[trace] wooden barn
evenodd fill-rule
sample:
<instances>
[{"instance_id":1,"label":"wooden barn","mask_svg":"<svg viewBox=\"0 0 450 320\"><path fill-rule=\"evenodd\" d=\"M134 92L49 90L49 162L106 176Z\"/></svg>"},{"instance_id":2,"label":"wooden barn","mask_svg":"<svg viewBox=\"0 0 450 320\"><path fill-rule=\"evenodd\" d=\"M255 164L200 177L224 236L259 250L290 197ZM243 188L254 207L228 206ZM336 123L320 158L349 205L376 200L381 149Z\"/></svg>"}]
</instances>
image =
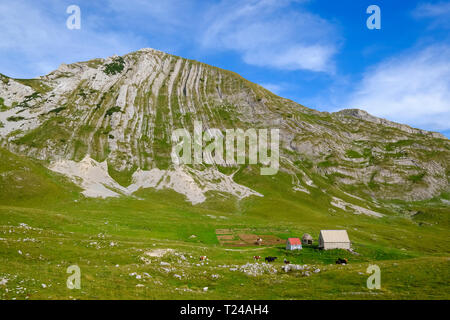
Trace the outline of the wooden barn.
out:
<instances>
[{"instance_id":1,"label":"wooden barn","mask_svg":"<svg viewBox=\"0 0 450 320\"><path fill-rule=\"evenodd\" d=\"M313 239L311 235L307 233L305 233L302 237L302 244L308 245L312 245L313 243Z\"/></svg>"},{"instance_id":2,"label":"wooden barn","mask_svg":"<svg viewBox=\"0 0 450 320\"><path fill-rule=\"evenodd\" d=\"M319 248L324 250L335 249L347 249L347 250L351 248L351 243L348 235L346 230L321 230L319 237Z\"/></svg>"},{"instance_id":3,"label":"wooden barn","mask_svg":"<svg viewBox=\"0 0 450 320\"><path fill-rule=\"evenodd\" d=\"M298 238L288 238L286 244L286 250L300 250L302 249L302 245L300 239Z\"/></svg>"}]
</instances>

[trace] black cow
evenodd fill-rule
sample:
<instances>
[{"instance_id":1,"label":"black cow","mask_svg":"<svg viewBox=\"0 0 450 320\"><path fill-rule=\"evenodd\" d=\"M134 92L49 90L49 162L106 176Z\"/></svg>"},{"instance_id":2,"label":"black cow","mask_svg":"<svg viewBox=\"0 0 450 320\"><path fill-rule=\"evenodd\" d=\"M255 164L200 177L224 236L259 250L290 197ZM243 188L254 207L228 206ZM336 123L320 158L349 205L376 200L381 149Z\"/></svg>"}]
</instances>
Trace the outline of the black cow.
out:
<instances>
[{"instance_id":1,"label":"black cow","mask_svg":"<svg viewBox=\"0 0 450 320\"><path fill-rule=\"evenodd\" d=\"M265 257L265 261L271 263L269 262L274 262L277 258L278 257L274 257L268 256L269 257Z\"/></svg>"},{"instance_id":2,"label":"black cow","mask_svg":"<svg viewBox=\"0 0 450 320\"><path fill-rule=\"evenodd\" d=\"M338 258L336 262L336 264L348 264L348 260L347 258L343 258L345 259Z\"/></svg>"}]
</instances>

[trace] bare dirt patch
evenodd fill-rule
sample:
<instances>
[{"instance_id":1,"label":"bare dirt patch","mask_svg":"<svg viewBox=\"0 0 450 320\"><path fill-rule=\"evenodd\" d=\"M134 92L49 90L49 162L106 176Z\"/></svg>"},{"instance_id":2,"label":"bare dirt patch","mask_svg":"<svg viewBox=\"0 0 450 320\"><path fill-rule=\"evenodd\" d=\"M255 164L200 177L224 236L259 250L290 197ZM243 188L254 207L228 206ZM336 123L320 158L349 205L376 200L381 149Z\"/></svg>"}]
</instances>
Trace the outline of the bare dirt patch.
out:
<instances>
[{"instance_id":1,"label":"bare dirt patch","mask_svg":"<svg viewBox=\"0 0 450 320\"><path fill-rule=\"evenodd\" d=\"M231 240L235 239L235 236L233 235L217 235L217 238L220 240Z\"/></svg>"},{"instance_id":2,"label":"bare dirt patch","mask_svg":"<svg viewBox=\"0 0 450 320\"><path fill-rule=\"evenodd\" d=\"M238 234L238 235L240 239L248 244L253 245L276 245L280 244L284 242L283 240L275 236L271 235L266 235L246 234ZM258 239L260 239L263 241L258 242Z\"/></svg>"},{"instance_id":3,"label":"bare dirt patch","mask_svg":"<svg viewBox=\"0 0 450 320\"><path fill-rule=\"evenodd\" d=\"M216 229L216 234L233 234L233 231L230 229Z\"/></svg>"},{"instance_id":4,"label":"bare dirt patch","mask_svg":"<svg viewBox=\"0 0 450 320\"><path fill-rule=\"evenodd\" d=\"M234 240L230 241L225 241L221 242L221 245L233 247L237 247L246 246L248 245L244 242L237 240Z\"/></svg>"},{"instance_id":5,"label":"bare dirt patch","mask_svg":"<svg viewBox=\"0 0 450 320\"><path fill-rule=\"evenodd\" d=\"M276 236L272 235L263 235L251 233L247 233L250 229L231 230L233 229L217 229L216 232L217 238L220 244L224 246L230 246L234 247L245 246L266 246L283 244L284 240ZM258 241L259 238L262 241Z\"/></svg>"}]
</instances>

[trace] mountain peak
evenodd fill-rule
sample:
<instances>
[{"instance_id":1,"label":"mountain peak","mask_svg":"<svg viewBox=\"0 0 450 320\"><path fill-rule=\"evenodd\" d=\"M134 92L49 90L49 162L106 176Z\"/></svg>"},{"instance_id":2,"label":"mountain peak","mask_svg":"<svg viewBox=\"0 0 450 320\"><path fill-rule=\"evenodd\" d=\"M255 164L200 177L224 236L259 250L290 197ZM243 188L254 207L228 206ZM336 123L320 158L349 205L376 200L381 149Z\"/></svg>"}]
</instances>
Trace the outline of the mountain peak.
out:
<instances>
[{"instance_id":1,"label":"mountain peak","mask_svg":"<svg viewBox=\"0 0 450 320\"><path fill-rule=\"evenodd\" d=\"M360 194L381 198L424 199L435 196L448 188L449 141L438 134L416 129L373 116L364 111L356 109L343 110L332 114L309 109L289 100L279 97L234 73L191 60L181 58L150 48L144 48L130 54L60 66L56 71L38 79L5 79L0 82L0 144L13 152L50 162L65 160L79 162L88 155L97 162L105 164L112 178L130 182L134 171L139 169L146 171L156 169L171 172L177 171L171 161L172 132L181 127L191 132L195 121L202 121L204 129L215 128L222 131L228 129L280 129L280 142L281 172L292 176L293 188L307 193L318 184L314 179L326 179L332 188L336 186L344 190L357 189ZM236 166L245 170L252 170L244 166Z\"/></svg>"}]
</instances>

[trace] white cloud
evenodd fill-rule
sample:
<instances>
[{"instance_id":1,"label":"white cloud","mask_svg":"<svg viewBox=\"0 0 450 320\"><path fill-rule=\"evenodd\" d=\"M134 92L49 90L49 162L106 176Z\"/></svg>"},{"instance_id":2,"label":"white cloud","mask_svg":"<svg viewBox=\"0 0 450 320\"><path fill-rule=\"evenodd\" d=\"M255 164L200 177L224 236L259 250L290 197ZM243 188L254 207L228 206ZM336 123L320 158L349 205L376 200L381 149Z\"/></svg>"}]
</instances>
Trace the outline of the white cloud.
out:
<instances>
[{"instance_id":1,"label":"white cloud","mask_svg":"<svg viewBox=\"0 0 450 320\"><path fill-rule=\"evenodd\" d=\"M269 83L261 83L260 85L266 89L270 91L275 94L279 95L284 89L284 87L283 86L279 84Z\"/></svg>"},{"instance_id":2,"label":"white cloud","mask_svg":"<svg viewBox=\"0 0 450 320\"><path fill-rule=\"evenodd\" d=\"M350 98L347 104L352 107L363 109L375 115L429 130L440 131L450 130L450 45L434 45L416 52L398 56L383 62L366 72L360 84Z\"/></svg>"},{"instance_id":3,"label":"white cloud","mask_svg":"<svg viewBox=\"0 0 450 320\"><path fill-rule=\"evenodd\" d=\"M114 13L121 24L127 23L153 35L158 34L161 40L164 36L173 47L179 46L181 41L191 45L200 42L200 48L209 52L233 51L239 54L243 61L247 64L284 70L308 70L318 72L334 72L333 56L337 50L335 26L325 20L302 9L297 8L293 9L290 5L308 1L306 0L240 0L204 1L168 0L160 3L148 2L141 0L129 0L125 2L118 0L108 0L108 6Z\"/></svg>"},{"instance_id":4,"label":"white cloud","mask_svg":"<svg viewBox=\"0 0 450 320\"><path fill-rule=\"evenodd\" d=\"M450 28L450 19L449 21L450 13L450 2L441 2L437 3L425 3L418 5L416 9L413 12L413 16L417 18L428 18L433 20L431 27L437 27L442 26L440 27Z\"/></svg>"},{"instance_id":5,"label":"white cloud","mask_svg":"<svg viewBox=\"0 0 450 320\"><path fill-rule=\"evenodd\" d=\"M334 66L332 58L337 50L336 35L335 27L325 20L306 11L288 10L293 1L283 0L267 0L261 1L243 0L234 2L224 1L212 8L207 14L208 18L204 34L202 36L202 43L203 47L227 50L232 50L240 54L245 62L252 65L288 70L307 70L319 72L334 72Z\"/></svg>"},{"instance_id":6,"label":"white cloud","mask_svg":"<svg viewBox=\"0 0 450 320\"><path fill-rule=\"evenodd\" d=\"M137 0L107 0L106 5L108 9L114 12L115 20L123 24L130 26L138 26L141 31L154 31L160 34L171 34L172 36L186 34L188 30L193 31L202 20L200 18L206 7L209 7L208 2L204 1L180 0L163 0L159 1Z\"/></svg>"},{"instance_id":7,"label":"white cloud","mask_svg":"<svg viewBox=\"0 0 450 320\"><path fill-rule=\"evenodd\" d=\"M417 17L437 17L444 16L450 14L450 3L448 2L441 2L439 3L427 3L419 5L415 10L414 13Z\"/></svg>"},{"instance_id":8,"label":"white cloud","mask_svg":"<svg viewBox=\"0 0 450 320\"><path fill-rule=\"evenodd\" d=\"M70 30L66 28L66 19L70 15L66 13L66 8L63 4L48 0L45 6L36 6L34 1L19 0L0 3L0 50L2 51L0 63L0 72L12 77L34 77L45 74L57 68L61 62L70 63L100 57L106 57L116 53L123 54L139 48L134 44L138 43L136 37L130 34L108 32L96 26L95 17L87 15L81 8L81 30Z\"/></svg>"},{"instance_id":9,"label":"white cloud","mask_svg":"<svg viewBox=\"0 0 450 320\"><path fill-rule=\"evenodd\" d=\"M319 72L323 71L330 72L334 70L334 67L331 60L336 48L318 45L309 45L296 44L289 46L284 50L277 48L261 48L253 50L244 51L243 59L246 63L263 67L266 66L287 70L307 70Z\"/></svg>"},{"instance_id":10,"label":"white cloud","mask_svg":"<svg viewBox=\"0 0 450 320\"><path fill-rule=\"evenodd\" d=\"M305 70L330 73L334 72L334 56L338 48L336 26L306 10L297 4L308 0L232 0L210 1L171 0L163 1L129 0L125 1L109 0L100 3L96 2L81 2L81 30L68 30L65 25L67 17L66 8L69 3L64 1L46 0L38 3L31 0L18 0L0 3L0 48L1 52L0 71L11 76L24 76L28 77L42 75L56 68L62 62L68 63L117 54L122 54L148 46L174 53L194 51L198 55L214 52L236 52L246 64L282 70Z\"/></svg>"}]
</instances>

